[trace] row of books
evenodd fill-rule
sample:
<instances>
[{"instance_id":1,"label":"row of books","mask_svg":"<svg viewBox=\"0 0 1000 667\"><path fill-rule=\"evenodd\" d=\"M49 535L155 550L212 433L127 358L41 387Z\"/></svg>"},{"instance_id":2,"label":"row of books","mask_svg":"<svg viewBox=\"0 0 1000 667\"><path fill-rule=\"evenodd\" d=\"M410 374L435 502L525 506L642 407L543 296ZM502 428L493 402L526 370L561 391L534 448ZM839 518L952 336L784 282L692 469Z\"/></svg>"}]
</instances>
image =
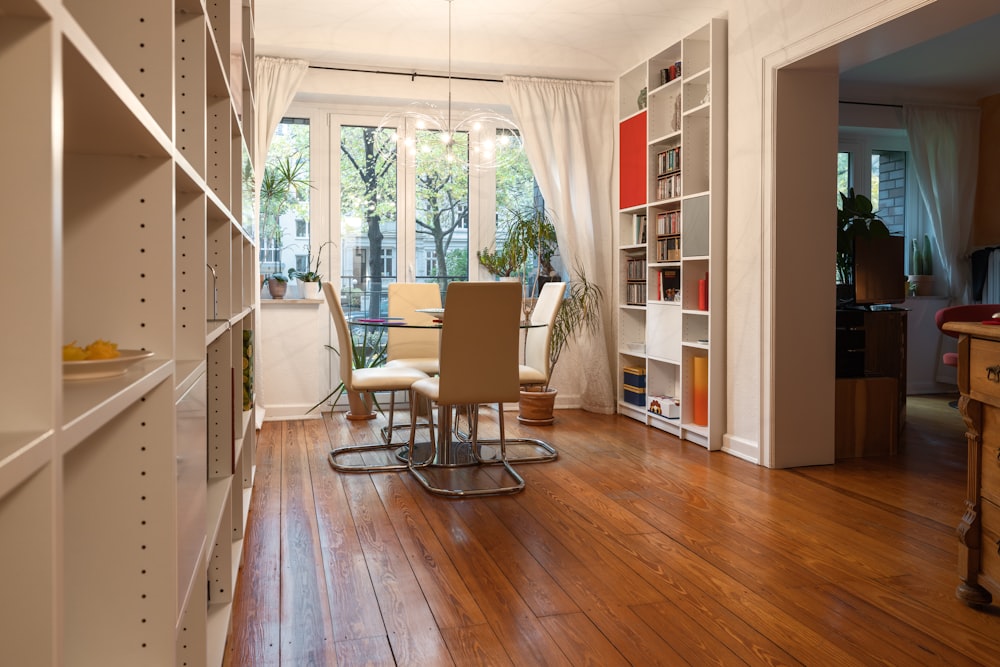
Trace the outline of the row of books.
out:
<instances>
[{"instance_id":1,"label":"row of books","mask_svg":"<svg viewBox=\"0 0 1000 667\"><path fill-rule=\"evenodd\" d=\"M675 63L666 68L660 69L660 84L662 85L682 76L682 61L676 61Z\"/></svg>"},{"instance_id":2,"label":"row of books","mask_svg":"<svg viewBox=\"0 0 1000 667\"><path fill-rule=\"evenodd\" d=\"M680 261L681 257L680 246L680 236L671 236L657 239L655 254L657 262L661 262Z\"/></svg>"},{"instance_id":3,"label":"row of books","mask_svg":"<svg viewBox=\"0 0 1000 667\"><path fill-rule=\"evenodd\" d=\"M679 146L657 154L657 175L663 175L681 168L681 147Z\"/></svg>"},{"instance_id":4,"label":"row of books","mask_svg":"<svg viewBox=\"0 0 1000 667\"><path fill-rule=\"evenodd\" d=\"M680 268L665 268L657 272L657 299L661 301L670 301L679 302L681 298Z\"/></svg>"},{"instance_id":5,"label":"row of books","mask_svg":"<svg viewBox=\"0 0 1000 667\"><path fill-rule=\"evenodd\" d=\"M661 200L673 198L681 196L681 173L675 173L667 176L662 176L657 179L656 199Z\"/></svg>"},{"instance_id":6,"label":"row of books","mask_svg":"<svg viewBox=\"0 0 1000 667\"><path fill-rule=\"evenodd\" d=\"M627 304L632 305L646 305L647 291L646 281L640 282L628 282L626 285L626 292L625 299Z\"/></svg>"},{"instance_id":7,"label":"row of books","mask_svg":"<svg viewBox=\"0 0 1000 667\"><path fill-rule=\"evenodd\" d=\"M680 211L657 212L656 223L656 232L657 236L676 234L680 234Z\"/></svg>"},{"instance_id":8,"label":"row of books","mask_svg":"<svg viewBox=\"0 0 1000 667\"><path fill-rule=\"evenodd\" d=\"M626 268L626 281L646 281L646 260L643 256L642 258L628 258Z\"/></svg>"},{"instance_id":9,"label":"row of books","mask_svg":"<svg viewBox=\"0 0 1000 667\"><path fill-rule=\"evenodd\" d=\"M634 214L633 219L632 244L639 244L646 243L647 237L647 214Z\"/></svg>"}]
</instances>

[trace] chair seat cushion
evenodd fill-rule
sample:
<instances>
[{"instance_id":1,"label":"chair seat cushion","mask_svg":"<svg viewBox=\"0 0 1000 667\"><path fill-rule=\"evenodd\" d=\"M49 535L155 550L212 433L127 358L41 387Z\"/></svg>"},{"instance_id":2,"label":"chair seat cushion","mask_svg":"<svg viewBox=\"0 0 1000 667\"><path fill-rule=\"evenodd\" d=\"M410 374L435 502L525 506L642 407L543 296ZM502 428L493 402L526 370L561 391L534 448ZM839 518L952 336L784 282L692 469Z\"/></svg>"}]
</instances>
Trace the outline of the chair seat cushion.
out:
<instances>
[{"instance_id":1,"label":"chair seat cushion","mask_svg":"<svg viewBox=\"0 0 1000 667\"><path fill-rule=\"evenodd\" d=\"M427 374L416 369L407 367L396 367L392 368L386 367L355 369L352 374L352 388L359 391L400 390L409 389L414 382L428 378Z\"/></svg>"},{"instance_id":2,"label":"chair seat cushion","mask_svg":"<svg viewBox=\"0 0 1000 667\"><path fill-rule=\"evenodd\" d=\"M411 358L400 358L389 361L385 364L385 368L390 368L405 367L414 368L429 375L435 375L439 374L440 366L439 359L435 357L415 357Z\"/></svg>"},{"instance_id":3,"label":"chair seat cushion","mask_svg":"<svg viewBox=\"0 0 1000 667\"><path fill-rule=\"evenodd\" d=\"M952 352L947 352L943 354L943 361L944 365L957 367L958 365L959 356L958 353Z\"/></svg>"},{"instance_id":4,"label":"chair seat cushion","mask_svg":"<svg viewBox=\"0 0 1000 667\"><path fill-rule=\"evenodd\" d=\"M520 385L545 384L547 380L543 372L533 367L524 365L519 365L519 381Z\"/></svg>"},{"instance_id":5,"label":"chair seat cushion","mask_svg":"<svg viewBox=\"0 0 1000 667\"><path fill-rule=\"evenodd\" d=\"M411 385L412 390L429 398L434 401L438 401L440 384L439 376L418 380Z\"/></svg>"}]
</instances>

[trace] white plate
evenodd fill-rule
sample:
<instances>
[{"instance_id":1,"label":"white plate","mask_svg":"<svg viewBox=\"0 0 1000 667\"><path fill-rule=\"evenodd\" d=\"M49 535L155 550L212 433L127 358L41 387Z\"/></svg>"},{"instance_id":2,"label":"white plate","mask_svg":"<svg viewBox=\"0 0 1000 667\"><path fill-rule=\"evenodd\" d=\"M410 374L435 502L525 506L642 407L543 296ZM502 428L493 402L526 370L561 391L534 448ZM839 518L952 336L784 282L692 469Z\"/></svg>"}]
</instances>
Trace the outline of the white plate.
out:
<instances>
[{"instance_id":1,"label":"white plate","mask_svg":"<svg viewBox=\"0 0 1000 667\"><path fill-rule=\"evenodd\" d=\"M153 352L140 350L119 350L121 356L111 359L106 359L71 361L63 361L63 377L67 380L84 380L108 378L122 375L126 373L131 365L146 358L153 356Z\"/></svg>"},{"instance_id":2,"label":"white plate","mask_svg":"<svg viewBox=\"0 0 1000 667\"><path fill-rule=\"evenodd\" d=\"M437 319L443 321L444 312L445 308L422 308L420 309L415 309L415 312L424 313L434 316Z\"/></svg>"}]
</instances>

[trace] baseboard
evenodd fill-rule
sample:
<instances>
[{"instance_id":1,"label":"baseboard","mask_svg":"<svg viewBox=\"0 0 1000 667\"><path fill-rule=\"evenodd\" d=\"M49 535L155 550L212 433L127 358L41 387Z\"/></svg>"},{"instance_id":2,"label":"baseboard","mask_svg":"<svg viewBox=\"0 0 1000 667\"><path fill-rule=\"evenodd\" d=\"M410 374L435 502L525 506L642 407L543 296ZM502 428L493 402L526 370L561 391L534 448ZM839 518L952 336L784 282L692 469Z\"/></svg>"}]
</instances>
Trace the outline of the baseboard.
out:
<instances>
[{"instance_id":1,"label":"baseboard","mask_svg":"<svg viewBox=\"0 0 1000 667\"><path fill-rule=\"evenodd\" d=\"M283 404L275 405L271 404L264 407L266 414L263 421L307 420L323 418L319 410L309 411L312 405Z\"/></svg>"},{"instance_id":2,"label":"baseboard","mask_svg":"<svg viewBox=\"0 0 1000 667\"><path fill-rule=\"evenodd\" d=\"M760 450L759 443L735 436L726 433L723 437L722 451L736 457L747 461L756 465L760 465Z\"/></svg>"}]
</instances>

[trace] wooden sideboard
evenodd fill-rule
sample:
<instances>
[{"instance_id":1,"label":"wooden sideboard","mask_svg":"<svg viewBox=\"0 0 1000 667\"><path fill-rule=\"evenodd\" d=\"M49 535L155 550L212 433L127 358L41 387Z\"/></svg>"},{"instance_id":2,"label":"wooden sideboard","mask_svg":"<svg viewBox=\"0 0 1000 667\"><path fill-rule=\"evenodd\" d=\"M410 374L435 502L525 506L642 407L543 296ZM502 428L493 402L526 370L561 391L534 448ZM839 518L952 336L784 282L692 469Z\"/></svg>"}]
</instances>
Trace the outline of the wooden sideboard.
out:
<instances>
[{"instance_id":1,"label":"wooden sideboard","mask_svg":"<svg viewBox=\"0 0 1000 667\"><path fill-rule=\"evenodd\" d=\"M959 356L958 383L961 394L959 407L967 428L966 434L968 451L967 491L963 516L958 526L960 544L958 569L961 582L956 591L957 598L974 607L982 607L990 604L994 596L1000 596L1000 326L963 322L953 322L945 325L945 330L960 333L958 345Z\"/></svg>"}]
</instances>

